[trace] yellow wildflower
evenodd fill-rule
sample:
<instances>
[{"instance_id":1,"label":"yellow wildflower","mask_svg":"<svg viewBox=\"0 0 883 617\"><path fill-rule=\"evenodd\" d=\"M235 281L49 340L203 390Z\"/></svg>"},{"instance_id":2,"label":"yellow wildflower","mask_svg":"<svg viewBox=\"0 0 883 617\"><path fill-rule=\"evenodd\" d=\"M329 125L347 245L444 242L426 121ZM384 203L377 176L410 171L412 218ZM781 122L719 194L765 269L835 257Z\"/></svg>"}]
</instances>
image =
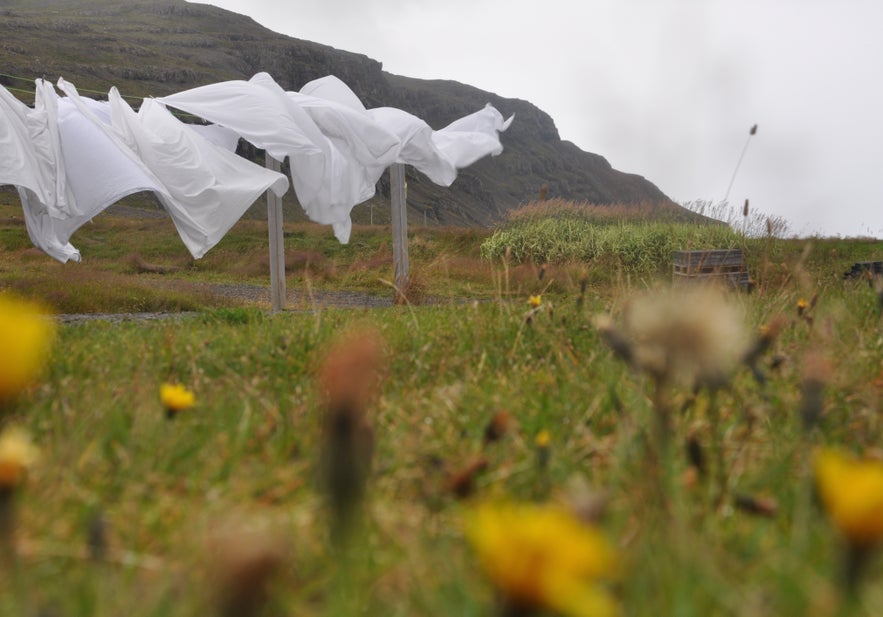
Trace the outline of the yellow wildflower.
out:
<instances>
[{"instance_id":1,"label":"yellow wildflower","mask_svg":"<svg viewBox=\"0 0 883 617\"><path fill-rule=\"evenodd\" d=\"M182 385L178 384L163 383L160 388L160 399L168 414L170 416L193 407L195 403L195 394Z\"/></svg>"},{"instance_id":2,"label":"yellow wildflower","mask_svg":"<svg viewBox=\"0 0 883 617\"><path fill-rule=\"evenodd\" d=\"M796 307L797 307L797 311L798 315L802 315L810 306L810 303L804 298L802 297L798 299Z\"/></svg>"},{"instance_id":3,"label":"yellow wildflower","mask_svg":"<svg viewBox=\"0 0 883 617\"><path fill-rule=\"evenodd\" d=\"M530 295L528 302L532 308L536 308L540 306L542 302L542 296L539 294L535 295Z\"/></svg>"},{"instance_id":4,"label":"yellow wildflower","mask_svg":"<svg viewBox=\"0 0 883 617\"><path fill-rule=\"evenodd\" d=\"M550 450L551 436L548 430L543 429L535 436L535 441L537 460L538 464L541 468L545 468L548 464L550 456Z\"/></svg>"},{"instance_id":5,"label":"yellow wildflower","mask_svg":"<svg viewBox=\"0 0 883 617\"><path fill-rule=\"evenodd\" d=\"M466 535L475 549L481 565L507 605L528 610L546 609L571 617L602 617L618 615L619 611L615 600L601 583L616 576L618 568L617 558L612 548L598 530L577 520L570 512L560 507L525 504L482 504L473 511L466 522Z\"/></svg>"},{"instance_id":6,"label":"yellow wildflower","mask_svg":"<svg viewBox=\"0 0 883 617\"><path fill-rule=\"evenodd\" d=\"M28 468L34 464L38 457L38 451L31 441L29 436L24 430L13 427L5 430L0 436L0 490L8 490L20 485Z\"/></svg>"},{"instance_id":7,"label":"yellow wildflower","mask_svg":"<svg viewBox=\"0 0 883 617\"><path fill-rule=\"evenodd\" d=\"M868 546L876 544L883 538L883 463L870 460L858 460L831 449L823 449L816 453L814 460L814 475L821 503L833 523L846 537L850 543L856 546Z\"/></svg>"},{"instance_id":8,"label":"yellow wildflower","mask_svg":"<svg viewBox=\"0 0 883 617\"><path fill-rule=\"evenodd\" d=\"M55 325L43 307L35 303L19 299L5 293L0 295L0 371L0 403L11 400L28 386L33 383L43 368L54 339Z\"/></svg>"}]
</instances>

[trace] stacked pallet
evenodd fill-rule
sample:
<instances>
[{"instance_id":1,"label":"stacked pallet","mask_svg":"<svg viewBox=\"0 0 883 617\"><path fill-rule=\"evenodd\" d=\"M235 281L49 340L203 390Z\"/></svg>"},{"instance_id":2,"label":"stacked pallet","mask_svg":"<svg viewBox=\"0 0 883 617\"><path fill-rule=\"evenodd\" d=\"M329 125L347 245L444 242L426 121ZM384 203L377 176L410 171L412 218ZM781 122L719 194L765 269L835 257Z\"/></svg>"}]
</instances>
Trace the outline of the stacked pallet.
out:
<instances>
[{"instance_id":1,"label":"stacked pallet","mask_svg":"<svg viewBox=\"0 0 883 617\"><path fill-rule=\"evenodd\" d=\"M729 249L698 250L690 251L676 251L672 252L673 264L673 279L674 283L699 281L724 283L739 288L749 290L754 286L743 260L743 253L740 248Z\"/></svg>"}]
</instances>

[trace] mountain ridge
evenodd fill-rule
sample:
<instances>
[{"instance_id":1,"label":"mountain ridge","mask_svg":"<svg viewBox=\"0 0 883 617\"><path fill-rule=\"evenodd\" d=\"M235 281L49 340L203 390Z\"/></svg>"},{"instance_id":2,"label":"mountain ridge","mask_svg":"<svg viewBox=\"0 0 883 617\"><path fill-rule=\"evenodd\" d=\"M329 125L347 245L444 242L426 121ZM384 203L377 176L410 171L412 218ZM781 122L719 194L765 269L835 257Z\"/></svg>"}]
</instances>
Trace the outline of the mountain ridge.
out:
<instances>
[{"instance_id":1,"label":"mountain ridge","mask_svg":"<svg viewBox=\"0 0 883 617\"><path fill-rule=\"evenodd\" d=\"M5 86L20 85L7 76L55 79L62 76L83 91L104 92L114 85L129 97L161 96L200 85L232 79L245 79L265 70L286 90L298 90L308 81L331 74L343 80L368 107L394 106L420 117L436 130L491 103L506 117L515 114L515 122L501 137L504 152L496 157L487 157L462 170L452 187L439 187L411 167L407 169L409 213L441 225L489 226L502 219L508 211L535 199L542 185L548 186L547 196L603 204L658 204L676 206L653 184L640 175L618 171L600 154L584 152L571 142L562 140L551 116L526 100L502 97L456 81L419 79L384 72L382 63L367 56L273 32L251 18L207 4L188 3L183 0L129 0L122 4L104 0L0 0L4 34L0 47L0 82ZM385 178L379 185L378 206L389 193Z\"/></svg>"}]
</instances>

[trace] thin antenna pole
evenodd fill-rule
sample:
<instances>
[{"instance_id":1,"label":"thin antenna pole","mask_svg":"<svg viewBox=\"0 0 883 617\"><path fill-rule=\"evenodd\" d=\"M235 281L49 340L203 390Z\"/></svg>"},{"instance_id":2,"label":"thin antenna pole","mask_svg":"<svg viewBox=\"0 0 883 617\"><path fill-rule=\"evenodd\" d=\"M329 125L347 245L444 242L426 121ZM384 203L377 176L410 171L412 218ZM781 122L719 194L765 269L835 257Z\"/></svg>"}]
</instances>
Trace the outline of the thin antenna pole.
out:
<instances>
[{"instance_id":1,"label":"thin antenna pole","mask_svg":"<svg viewBox=\"0 0 883 617\"><path fill-rule=\"evenodd\" d=\"M738 171L746 152L752 136L756 134L757 130L757 124L754 124L749 131L749 135L742 150L726 192L722 201L726 202L736 177Z\"/></svg>"}]
</instances>

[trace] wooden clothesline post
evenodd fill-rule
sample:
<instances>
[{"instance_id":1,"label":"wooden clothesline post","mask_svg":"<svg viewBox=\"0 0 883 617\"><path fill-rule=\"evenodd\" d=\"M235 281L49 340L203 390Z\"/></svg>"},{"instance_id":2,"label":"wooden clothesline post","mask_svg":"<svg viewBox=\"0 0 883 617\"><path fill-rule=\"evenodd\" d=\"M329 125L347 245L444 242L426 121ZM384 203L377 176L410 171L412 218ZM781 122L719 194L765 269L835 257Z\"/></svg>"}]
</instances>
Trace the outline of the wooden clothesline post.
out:
<instances>
[{"instance_id":1,"label":"wooden clothesline post","mask_svg":"<svg viewBox=\"0 0 883 617\"><path fill-rule=\"evenodd\" d=\"M409 268L408 249L406 201L407 189L405 178L405 164L395 163L389 167L390 181L392 232L393 236L393 249L396 295L397 299L407 294Z\"/></svg>"},{"instance_id":2,"label":"wooden clothesline post","mask_svg":"<svg viewBox=\"0 0 883 617\"><path fill-rule=\"evenodd\" d=\"M284 248L282 198L276 195L273 191L268 189L267 196L270 271L271 279L271 305L274 312L285 310L286 298L285 263ZM266 152L265 157L265 166L274 171L281 172L281 163Z\"/></svg>"},{"instance_id":3,"label":"wooden clothesline post","mask_svg":"<svg viewBox=\"0 0 883 617\"><path fill-rule=\"evenodd\" d=\"M389 167L391 194L391 210L395 283L395 295L404 297L407 292L409 269L406 202L407 188L405 177L405 168L403 164L394 164ZM286 292L282 200L268 189L267 196L270 271L271 279L271 305L274 312L285 310ZM281 172L281 162L275 159L268 152L265 156L265 167L274 171Z\"/></svg>"}]
</instances>

